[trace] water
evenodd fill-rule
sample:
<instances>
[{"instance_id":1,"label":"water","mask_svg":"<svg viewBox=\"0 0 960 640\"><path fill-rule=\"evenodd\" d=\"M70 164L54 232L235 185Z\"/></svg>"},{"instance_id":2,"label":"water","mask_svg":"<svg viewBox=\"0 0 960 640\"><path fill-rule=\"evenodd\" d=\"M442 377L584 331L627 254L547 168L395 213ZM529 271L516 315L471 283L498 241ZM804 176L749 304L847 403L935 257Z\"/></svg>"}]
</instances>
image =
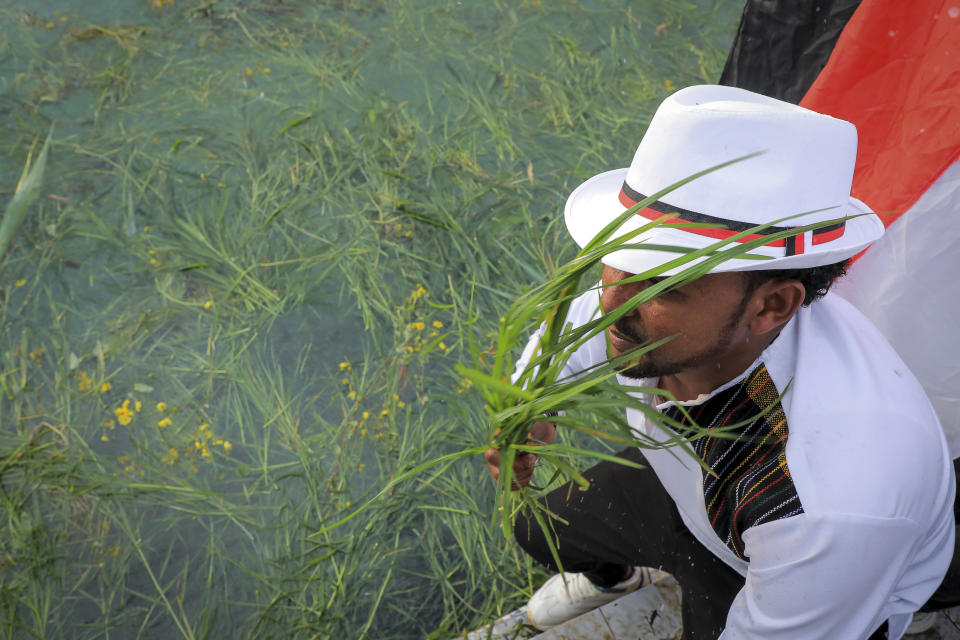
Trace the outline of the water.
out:
<instances>
[{"instance_id":1,"label":"water","mask_svg":"<svg viewBox=\"0 0 960 640\"><path fill-rule=\"evenodd\" d=\"M89 3L41 0L0 4L1 195L8 200L32 142L56 127L42 195L0 266L3 496L8 525L0 543L0 629L9 637L423 637L435 629L441 638L510 610L529 590L538 570L517 555L492 522L492 491L480 460L463 460L396 487L338 530L317 533L367 500L407 467L483 441L483 402L464 387L454 367L486 349L500 313L514 296L573 253L557 216L567 193L586 176L627 164L655 105L672 89L717 78L741 9L740 3L489 2L349 1L318 3L161 0Z\"/></svg>"}]
</instances>

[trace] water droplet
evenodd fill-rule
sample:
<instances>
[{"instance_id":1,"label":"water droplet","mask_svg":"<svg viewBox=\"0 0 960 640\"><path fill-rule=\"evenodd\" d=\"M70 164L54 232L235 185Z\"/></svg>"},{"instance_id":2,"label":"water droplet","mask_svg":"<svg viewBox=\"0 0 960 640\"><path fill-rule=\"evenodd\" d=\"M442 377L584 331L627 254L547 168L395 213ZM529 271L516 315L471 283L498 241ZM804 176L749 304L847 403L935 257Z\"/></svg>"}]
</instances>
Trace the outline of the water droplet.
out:
<instances>
[{"instance_id":1,"label":"water droplet","mask_svg":"<svg viewBox=\"0 0 960 640\"><path fill-rule=\"evenodd\" d=\"M948 10L948 14L950 18L957 18L960 14L960 8L954 7L953 7Z\"/></svg>"}]
</instances>

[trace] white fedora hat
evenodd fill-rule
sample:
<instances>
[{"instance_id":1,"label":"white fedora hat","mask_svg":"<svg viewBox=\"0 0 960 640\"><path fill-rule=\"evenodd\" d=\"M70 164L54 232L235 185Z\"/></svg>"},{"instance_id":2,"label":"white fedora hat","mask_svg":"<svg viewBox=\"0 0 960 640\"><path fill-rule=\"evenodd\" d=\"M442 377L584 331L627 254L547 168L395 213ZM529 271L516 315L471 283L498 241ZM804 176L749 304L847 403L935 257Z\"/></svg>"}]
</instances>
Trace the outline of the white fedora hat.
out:
<instances>
[{"instance_id":1,"label":"white fedora hat","mask_svg":"<svg viewBox=\"0 0 960 640\"><path fill-rule=\"evenodd\" d=\"M744 156L752 156L703 175L673 190L623 223L618 234L629 232L660 218L672 223L706 223L711 227L656 226L629 242L700 249L759 225L777 225L736 240L740 243L789 228L840 219L835 223L752 249L749 253L766 259L731 259L712 267L711 272L806 268L838 262L854 255L884 234L884 224L866 205L850 196L857 149L857 132L853 124L745 90L723 86L702 85L685 88L668 97L657 110L629 168L605 172L587 180L569 195L565 210L565 222L573 239L582 247L592 240L602 229L636 203L696 173ZM678 252L630 247L605 255L603 263L630 273L643 273L679 256ZM663 272L671 276L690 264Z\"/></svg>"}]
</instances>

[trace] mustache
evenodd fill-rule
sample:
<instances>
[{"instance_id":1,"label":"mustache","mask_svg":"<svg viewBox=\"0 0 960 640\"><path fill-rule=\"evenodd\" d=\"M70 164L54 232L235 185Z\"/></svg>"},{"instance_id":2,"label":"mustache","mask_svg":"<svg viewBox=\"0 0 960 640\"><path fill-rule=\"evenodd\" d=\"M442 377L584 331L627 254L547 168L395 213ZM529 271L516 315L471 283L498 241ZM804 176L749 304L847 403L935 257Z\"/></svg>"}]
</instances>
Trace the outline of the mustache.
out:
<instances>
[{"instance_id":1,"label":"mustache","mask_svg":"<svg viewBox=\"0 0 960 640\"><path fill-rule=\"evenodd\" d=\"M631 341L637 344L643 344L647 342L647 338L633 328L627 325L626 319L622 318L614 322L612 325L618 334Z\"/></svg>"}]
</instances>

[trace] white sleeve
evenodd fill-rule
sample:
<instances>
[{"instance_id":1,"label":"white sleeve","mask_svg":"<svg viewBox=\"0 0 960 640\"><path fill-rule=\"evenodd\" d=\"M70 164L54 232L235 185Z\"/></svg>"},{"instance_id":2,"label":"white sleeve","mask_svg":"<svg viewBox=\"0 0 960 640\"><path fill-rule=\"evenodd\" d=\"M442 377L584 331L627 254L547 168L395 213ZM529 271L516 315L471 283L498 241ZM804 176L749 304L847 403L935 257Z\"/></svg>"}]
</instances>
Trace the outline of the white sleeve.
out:
<instances>
[{"instance_id":1,"label":"white sleeve","mask_svg":"<svg viewBox=\"0 0 960 640\"><path fill-rule=\"evenodd\" d=\"M606 360L606 342L603 332L587 341L571 355L561 372L561 378L576 374L594 365ZM579 296L572 302L567 317L567 322L576 327L583 325L593 319L600 310L597 290L590 290ZM541 325L528 341L511 377L511 381L515 382L534 354L546 326Z\"/></svg>"},{"instance_id":2,"label":"white sleeve","mask_svg":"<svg viewBox=\"0 0 960 640\"><path fill-rule=\"evenodd\" d=\"M721 640L866 639L890 614L889 602L916 552L921 531L916 522L902 518L881 518L842 514L814 515L803 514L753 527L744 533L745 551L750 559L745 585L731 606Z\"/></svg>"}]
</instances>

